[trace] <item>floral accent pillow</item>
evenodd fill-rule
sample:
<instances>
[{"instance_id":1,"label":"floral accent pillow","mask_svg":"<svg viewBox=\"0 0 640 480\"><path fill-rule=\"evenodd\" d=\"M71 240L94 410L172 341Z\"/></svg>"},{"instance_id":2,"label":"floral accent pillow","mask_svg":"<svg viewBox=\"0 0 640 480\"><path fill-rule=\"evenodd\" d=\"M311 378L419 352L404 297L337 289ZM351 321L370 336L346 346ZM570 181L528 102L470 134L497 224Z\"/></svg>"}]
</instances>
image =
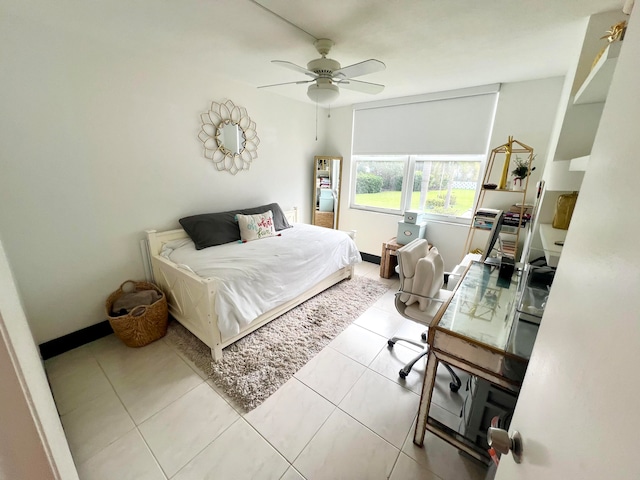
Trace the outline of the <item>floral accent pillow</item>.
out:
<instances>
[{"instance_id":1,"label":"floral accent pillow","mask_svg":"<svg viewBox=\"0 0 640 480\"><path fill-rule=\"evenodd\" d=\"M242 242L246 242L276 235L273 219L273 215L271 210L261 214L249 215L237 214L236 218L238 222Z\"/></svg>"}]
</instances>

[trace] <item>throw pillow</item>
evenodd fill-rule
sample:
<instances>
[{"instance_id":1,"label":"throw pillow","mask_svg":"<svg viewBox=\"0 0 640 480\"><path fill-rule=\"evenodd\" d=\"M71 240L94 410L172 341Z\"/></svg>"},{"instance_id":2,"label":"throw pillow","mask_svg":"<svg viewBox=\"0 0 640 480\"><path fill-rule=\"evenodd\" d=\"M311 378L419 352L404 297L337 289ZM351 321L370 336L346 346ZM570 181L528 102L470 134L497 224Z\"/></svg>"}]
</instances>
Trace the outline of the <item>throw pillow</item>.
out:
<instances>
[{"instance_id":1,"label":"throw pillow","mask_svg":"<svg viewBox=\"0 0 640 480\"><path fill-rule=\"evenodd\" d=\"M251 241L276 235L273 219L273 215L271 210L261 214L249 215L237 214L236 216L240 230L241 240L245 242Z\"/></svg>"}]
</instances>

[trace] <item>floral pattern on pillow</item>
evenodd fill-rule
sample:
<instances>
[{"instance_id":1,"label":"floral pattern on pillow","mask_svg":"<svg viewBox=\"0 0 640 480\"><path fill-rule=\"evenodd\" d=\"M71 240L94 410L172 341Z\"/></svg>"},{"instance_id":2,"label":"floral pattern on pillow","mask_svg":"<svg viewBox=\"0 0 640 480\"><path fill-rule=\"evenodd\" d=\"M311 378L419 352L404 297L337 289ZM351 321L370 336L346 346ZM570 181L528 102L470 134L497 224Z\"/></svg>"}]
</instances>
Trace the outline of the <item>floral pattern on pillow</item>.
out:
<instances>
[{"instance_id":1,"label":"floral pattern on pillow","mask_svg":"<svg viewBox=\"0 0 640 480\"><path fill-rule=\"evenodd\" d=\"M276 235L273 219L273 215L271 210L261 214L249 215L236 214L236 218L238 222L242 242L246 242Z\"/></svg>"}]
</instances>

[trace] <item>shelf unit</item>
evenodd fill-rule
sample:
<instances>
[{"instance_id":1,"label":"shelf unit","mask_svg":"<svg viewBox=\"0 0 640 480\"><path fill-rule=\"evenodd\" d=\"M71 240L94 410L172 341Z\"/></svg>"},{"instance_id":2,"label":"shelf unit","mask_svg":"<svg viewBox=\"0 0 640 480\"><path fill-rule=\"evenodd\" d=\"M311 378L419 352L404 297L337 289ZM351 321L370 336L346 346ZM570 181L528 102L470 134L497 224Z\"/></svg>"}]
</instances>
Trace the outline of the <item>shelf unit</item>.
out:
<instances>
[{"instance_id":1,"label":"shelf unit","mask_svg":"<svg viewBox=\"0 0 640 480\"><path fill-rule=\"evenodd\" d=\"M574 191L579 191L586 171L589 167L591 150L600 124L610 85L624 40L617 40L606 45L602 36L615 25L625 20L624 14L618 10L591 15L585 27L583 42L575 69L568 73L557 123L554 127L551 143L543 175L544 188L540 197L532 226L532 235L523 252L523 261L530 261L544 254L548 264L556 266L563 249L553 244L567 233L563 230L553 229L551 225L557 201L560 195Z\"/></svg>"},{"instance_id":2,"label":"shelf unit","mask_svg":"<svg viewBox=\"0 0 640 480\"><path fill-rule=\"evenodd\" d=\"M506 189L506 179L511 166L511 155L526 154L529 171L534 157L532 148L519 141L509 137L507 143L495 148L491 152L484 176L481 189L465 244L464 254L469 254L473 246L475 236L478 231L488 232L487 228L475 227L474 222L478 210L485 207L487 195L494 197L498 195L502 196L509 206L520 203L519 217L520 221L520 227L504 225L500 233L502 245L502 253L515 259L517 254L520 234L525 225L523 218L527 208L525 202L530 176L527 177L521 190ZM503 157L502 176L499 188L485 188L489 183L497 159ZM496 198L492 198L492 205L497 204Z\"/></svg>"}]
</instances>

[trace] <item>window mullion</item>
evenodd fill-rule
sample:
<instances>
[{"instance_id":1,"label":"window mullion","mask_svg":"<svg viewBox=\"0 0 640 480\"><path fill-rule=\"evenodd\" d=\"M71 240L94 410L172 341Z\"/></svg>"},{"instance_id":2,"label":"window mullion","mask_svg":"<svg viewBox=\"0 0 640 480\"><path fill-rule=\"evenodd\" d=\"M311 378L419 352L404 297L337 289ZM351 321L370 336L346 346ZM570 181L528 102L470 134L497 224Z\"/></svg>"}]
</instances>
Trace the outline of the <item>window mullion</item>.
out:
<instances>
[{"instance_id":1,"label":"window mullion","mask_svg":"<svg viewBox=\"0 0 640 480\"><path fill-rule=\"evenodd\" d=\"M415 169L415 157L409 154L406 159L406 163L405 174L403 180L402 195L402 199L401 203L403 212L409 210L410 210L413 187L413 181Z\"/></svg>"}]
</instances>

